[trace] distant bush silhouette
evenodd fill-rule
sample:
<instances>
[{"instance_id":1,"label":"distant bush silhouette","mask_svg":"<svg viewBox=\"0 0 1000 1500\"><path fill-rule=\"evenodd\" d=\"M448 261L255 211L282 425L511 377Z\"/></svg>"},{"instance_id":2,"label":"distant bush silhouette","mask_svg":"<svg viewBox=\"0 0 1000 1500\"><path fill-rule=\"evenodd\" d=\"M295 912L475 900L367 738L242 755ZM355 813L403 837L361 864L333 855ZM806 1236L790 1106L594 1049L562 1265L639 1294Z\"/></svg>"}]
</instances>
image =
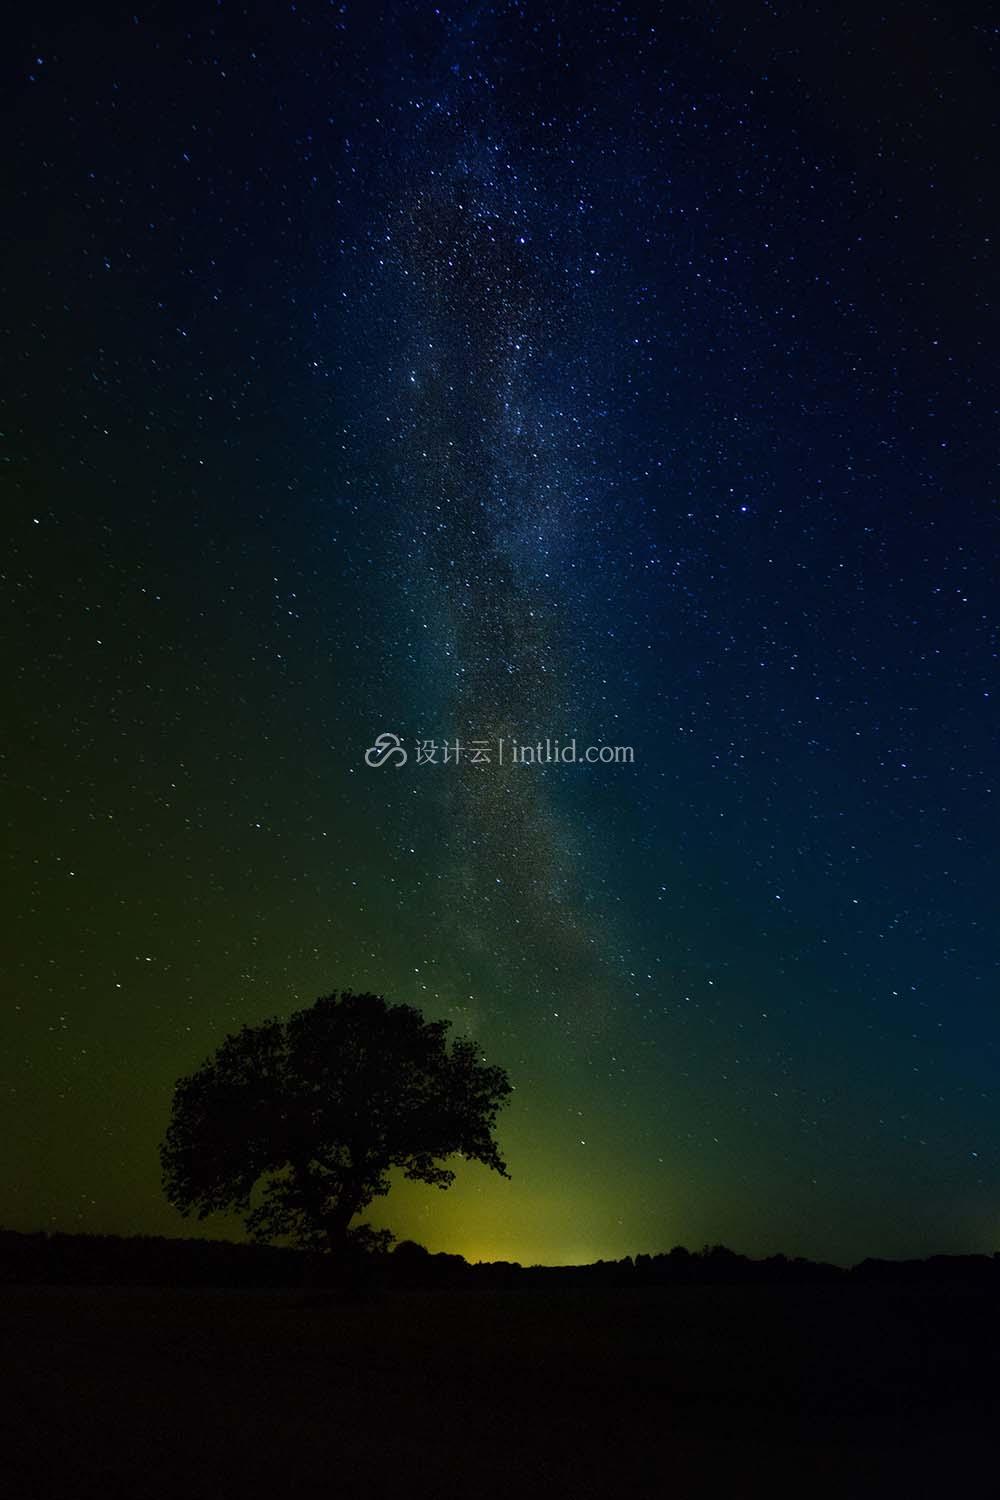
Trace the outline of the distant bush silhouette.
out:
<instances>
[{"instance_id":1,"label":"distant bush silhouette","mask_svg":"<svg viewBox=\"0 0 1000 1500\"><path fill-rule=\"evenodd\" d=\"M420 1266L426 1263L430 1258L430 1253L426 1247L412 1240L407 1239L399 1242L395 1246L392 1253L393 1265L397 1267Z\"/></svg>"},{"instance_id":2,"label":"distant bush silhouette","mask_svg":"<svg viewBox=\"0 0 1000 1500\"><path fill-rule=\"evenodd\" d=\"M414 1007L388 1004L381 996L346 992L325 997L286 1020L269 1020L229 1036L210 1059L176 1086L169 1125L161 1151L164 1189L170 1202L184 1214L234 1209L243 1212L250 1235L263 1242L288 1237L298 1246L345 1254L351 1244L369 1252L385 1249L392 1235L363 1225L351 1231L351 1220L389 1189L388 1170L399 1167L408 1178L446 1188L455 1174L440 1163L455 1153L509 1175L491 1131L512 1087L503 1068L488 1065L469 1039L446 1042L447 1021L428 1022Z\"/></svg>"},{"instance_id":3,"label":"distant bush silhouette","mask_svg":"<svg viewBox=\"0 0 1000 1500\"><path fill-rule=\"evenodd\" d=\"M444 1252L432 1253L422 1245L411 1240L403 1240L396 1245L387 1264L388 1280L404 1285L425 1285L445 1283L456 1283L466 1280L471 1270L469 1264L461 1255Z\"/></svg>"}]
</instances>

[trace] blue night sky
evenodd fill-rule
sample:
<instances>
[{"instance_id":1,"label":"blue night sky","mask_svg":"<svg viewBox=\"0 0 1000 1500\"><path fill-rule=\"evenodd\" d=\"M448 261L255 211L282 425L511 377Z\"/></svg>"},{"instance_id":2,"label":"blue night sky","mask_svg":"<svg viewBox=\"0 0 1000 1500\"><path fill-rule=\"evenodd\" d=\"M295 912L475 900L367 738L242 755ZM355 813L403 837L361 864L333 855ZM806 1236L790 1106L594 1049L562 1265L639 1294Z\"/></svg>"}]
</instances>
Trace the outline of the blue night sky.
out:
<instances>
[{"instance_id":1,"label":"blue night sky","mask_svg":"<svg viewBox=\"0 0 1000 1500\"><path fill-rule=\"evenodd\" d=\"M160 1192L157 1153L173 1085L233 1030L346 987L409 1002L475 1036L517 1085L499 1132L512 1180L466 1164L451 1192L401 1184L377 1220L438 1250L554 1263L713 1243L842 1261L1000 1246L998 984L995 27L973 8L568 4L392 4L164 5L85 16L40 6L12 33L12 243L5 252L4 485L11 524L3 566L7 664L3 1202L8 1227L184 1234ZM615 763L498 764L498 744L545 742L628 749ZM369 767L363 754L381 733L398 734L408 762Z\"/></svg>"}]
</instances>

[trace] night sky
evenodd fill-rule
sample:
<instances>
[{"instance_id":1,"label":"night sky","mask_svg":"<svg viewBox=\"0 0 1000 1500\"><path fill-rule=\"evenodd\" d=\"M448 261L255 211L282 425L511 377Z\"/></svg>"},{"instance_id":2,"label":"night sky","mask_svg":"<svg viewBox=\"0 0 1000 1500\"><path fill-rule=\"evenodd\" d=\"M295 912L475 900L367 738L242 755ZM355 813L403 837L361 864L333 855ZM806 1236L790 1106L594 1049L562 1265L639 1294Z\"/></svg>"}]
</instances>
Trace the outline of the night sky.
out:
<instances>
[{"instance_id":1,"label":"night sky","mask_svg":"<svg viewBox=\"0 0 1000 1500\"><path fill-rule=\"evenodd\" d=\"M297 3L247 8L226 2L75 13L40 4L9 38L4 340L5 893L0 1222L11 1228L190 1234L160 1193L157 1153L173 1086L231 1031L342 988L380 992L474 1035L517 1086L498 1131L512 1180L466 1164L450 1192L401 1184L371 1217L438 1250L553 1264L712 1243L842 1261L1000 1246L997 742L995 24L970 9L740 5ZM508 746L549 741L630 749L631 763L510 764ZM367 766L364 753L381 733L398 735L408 763Z\"/></svg>"}]
</instances>

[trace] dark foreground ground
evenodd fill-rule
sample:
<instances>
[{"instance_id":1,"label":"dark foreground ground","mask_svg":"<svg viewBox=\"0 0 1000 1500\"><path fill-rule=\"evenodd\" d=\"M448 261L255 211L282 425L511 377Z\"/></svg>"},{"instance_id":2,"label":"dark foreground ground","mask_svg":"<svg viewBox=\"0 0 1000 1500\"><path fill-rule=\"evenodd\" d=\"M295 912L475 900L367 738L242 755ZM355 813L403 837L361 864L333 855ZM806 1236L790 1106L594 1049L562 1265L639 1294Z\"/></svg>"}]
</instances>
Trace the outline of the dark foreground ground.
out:
<instances>
[{"instance_id":1,"label":"dark foreground ground","mask_svg":"<svg viewBox=\"0 0 1000 1500\"><path fill-rule=\"evenodd\" d=\"M996 1493L1000 1394L1000 1303L980 1291L857 1287L761 1288L715 1287L620 1291L394 1292L368 1303L343 1303L331 1294L7 1288L0 1294L0 1358L7 1388L0 1406L0 1482L7 1497L242 1497L246 1496L451 1497L729 1495L910 1495Z\"/></svg>"}]
</instances>

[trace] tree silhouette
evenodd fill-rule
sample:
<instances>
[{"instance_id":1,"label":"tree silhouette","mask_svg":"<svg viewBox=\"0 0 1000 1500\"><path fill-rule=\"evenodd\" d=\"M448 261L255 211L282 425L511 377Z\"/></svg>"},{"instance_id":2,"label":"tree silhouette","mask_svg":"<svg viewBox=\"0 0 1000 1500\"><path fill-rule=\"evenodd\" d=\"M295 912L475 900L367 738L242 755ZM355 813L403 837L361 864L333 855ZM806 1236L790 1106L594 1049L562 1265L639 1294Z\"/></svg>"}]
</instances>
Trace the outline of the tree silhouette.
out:
<instances>
[{"instance_id":1,"label":"tree silhouette","mask_svg":"<svg viewBox=\"0 0 1000 1500\"><path fill-rule=\"evenodd\" d=\"M350 1242L378 1243L380 1235L364 1224L351 1231L351 1220L389 1189L389 1169L400 1168L407 1178L447 1188L455 1177L442 1161L456 1153L509 1176L492 1131L512 1087L503 1068L488 1065L470 1039L446 1040L448 1021L428 1021L412 1006L388 1003L379 995L344 992L323 997L285 1021L272 1019L232 1034L197 1071L176 1084L170 1122L160 1152L166 1198L185 1215L234 1209L244 1214L248 1230L258 1241L286 1237L303 1247L343 1253Z\"/></svg>"}]
</instances>

